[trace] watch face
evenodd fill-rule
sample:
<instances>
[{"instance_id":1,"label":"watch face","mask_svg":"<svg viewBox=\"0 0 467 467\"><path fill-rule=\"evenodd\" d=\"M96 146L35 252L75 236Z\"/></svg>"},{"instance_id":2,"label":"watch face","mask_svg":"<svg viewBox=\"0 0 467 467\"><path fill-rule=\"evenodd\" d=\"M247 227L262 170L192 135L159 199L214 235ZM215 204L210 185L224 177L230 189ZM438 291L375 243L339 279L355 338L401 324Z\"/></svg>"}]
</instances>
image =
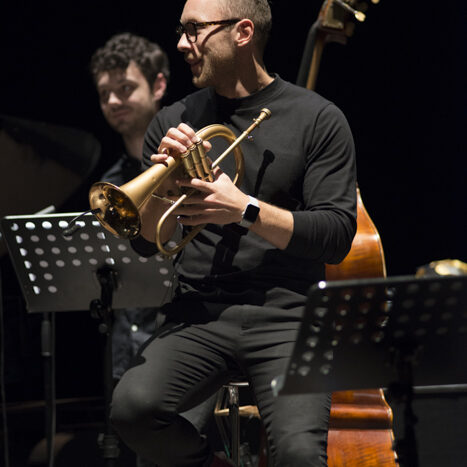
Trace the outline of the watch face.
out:
<instances>
[{"instance_id":1,"label":"watch face","mask_svg":"<svg viewBox=\"0 0 467 467\"><path fill-rule=\"evenodd\" d=\"M258 216L260 209L258 203L256 199L250 196L250 201L245 210L242 214L242 220L240 223L241 226L248 228L255 222Z\"/></svg>"},{"instance_id":2,"label":"watch face","mask_svg":"<svg viewBox=\"0 0 467 467\"><path fill-rule=\"evenodd\" d=\"M252 204L248 204L244 214L243 219L249 221L247 222L253 223L255 222L259 213L259 207Z\"/></svg>"}]
</instances>

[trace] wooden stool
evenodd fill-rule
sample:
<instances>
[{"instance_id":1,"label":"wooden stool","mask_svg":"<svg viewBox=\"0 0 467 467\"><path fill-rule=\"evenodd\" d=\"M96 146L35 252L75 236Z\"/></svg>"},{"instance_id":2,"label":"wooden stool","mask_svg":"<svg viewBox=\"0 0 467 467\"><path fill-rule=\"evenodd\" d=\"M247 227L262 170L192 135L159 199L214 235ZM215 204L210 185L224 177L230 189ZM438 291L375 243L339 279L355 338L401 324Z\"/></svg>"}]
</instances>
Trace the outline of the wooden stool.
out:
<instances>
[{"instance_id":1,"label":"wooden stool","mask_svg":"<svg viewBox=\"0 0 467 467\"><path fill-rule=\"evenodd\" d=\"M394 450L394 438L392 428L392 411L385 399L382 389L359 391L341 391L333 393L330 414L327 451L329 467L397 467L397 456ZM239 402L239 388L248 388L248 382L231 382L223 387L219 392L214 413L217 426L227 453L237 467L241 458L240 439L240 417L261 419L257 406L253 405L247 405L241 406ZM262 428L258 467L267 467L268 463L266 434Z\"/></svg>"},{"instance_id":2,"label":"wooden stool","mask_svg":"<svg viewBox=\"0 0 467 467\"><path fill-rule=\"evenodd\" d=\"M248 388L248 382L242 381L235 381L223 386L219 391L214 412L216 424L218 428L225 450L235 465L239 467L241 459L240 426L240 418L245 418L250 419L254 418L260 420L259 412L256 405L240 405L240 397L239 388ZM262 428L258 467L267 467L267 449L266 436Z\"/></svg>"}]
</instances>

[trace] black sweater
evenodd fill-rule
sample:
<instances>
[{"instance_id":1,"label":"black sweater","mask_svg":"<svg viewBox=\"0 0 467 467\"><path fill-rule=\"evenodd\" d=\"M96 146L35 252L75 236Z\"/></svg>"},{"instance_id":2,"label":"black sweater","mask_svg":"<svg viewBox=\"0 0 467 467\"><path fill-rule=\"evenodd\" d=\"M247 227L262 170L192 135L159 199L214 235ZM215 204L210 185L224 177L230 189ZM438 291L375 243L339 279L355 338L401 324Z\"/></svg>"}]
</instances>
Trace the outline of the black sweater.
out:
<instances>
[{"instance_id":1,"label":"black sweater","mask_svg":"<svg viewBox=\"0 0 467 467\"><path fill-rule=\"evenodd\" d=\"M349 251L356 228L356 187L355 156L352 136L346 119L337 107L314 92L294 85L275 75L275 80L263 90L244 98L230 99L219 96L210 88L198 91L176 103L159 111L150 125L145 138L143 168L151 166L150 156L157 152L160 141L169 128L184 122L197 130L213 123L225 124L238 136L251 124L262 108L267 107L273 115L251 133L251 138L240 143L245 162L245 176L240 187L244 192L264 201L291 211L294 219L294 232L286 250L279 250L257 235L235 224L220 226L210 224L185 247L177 265L181 280L197 290L208 285L231 289L233 283L240 288L259 288L263 290L278 287L304 294L312 283L324 278L324 263L339 263ZM218 137L210 140L213 147L209 157L214 161L228 144ZM222 170L231 176L235 173L235 158L230 154L221 165Z\"/></svg>"}]
</instances>

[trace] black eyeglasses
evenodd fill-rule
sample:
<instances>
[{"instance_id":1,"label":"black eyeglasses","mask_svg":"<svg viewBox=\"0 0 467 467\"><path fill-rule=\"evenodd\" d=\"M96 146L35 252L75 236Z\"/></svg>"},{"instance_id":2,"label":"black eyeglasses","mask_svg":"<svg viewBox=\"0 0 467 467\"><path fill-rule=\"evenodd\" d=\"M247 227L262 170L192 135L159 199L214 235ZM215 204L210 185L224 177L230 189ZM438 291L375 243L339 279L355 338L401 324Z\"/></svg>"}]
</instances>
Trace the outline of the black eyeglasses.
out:
<instances>
[{"instance_id":1,"label":"black eyeglasses","mask_svg":"<svg viewBox=\"0 0 467 467\"><path fill-rule=\"evenodd\" d=\"M184 34L186 34L187 40L191 43L195 43L197 39L198 29L199 28L211 25L231 25L237 23L241 19L227 19L229 20L224 20L205 22L188 22L184 24L179 24L176 29L176 34L180 37Z\"/></svg>"}]
</instances>

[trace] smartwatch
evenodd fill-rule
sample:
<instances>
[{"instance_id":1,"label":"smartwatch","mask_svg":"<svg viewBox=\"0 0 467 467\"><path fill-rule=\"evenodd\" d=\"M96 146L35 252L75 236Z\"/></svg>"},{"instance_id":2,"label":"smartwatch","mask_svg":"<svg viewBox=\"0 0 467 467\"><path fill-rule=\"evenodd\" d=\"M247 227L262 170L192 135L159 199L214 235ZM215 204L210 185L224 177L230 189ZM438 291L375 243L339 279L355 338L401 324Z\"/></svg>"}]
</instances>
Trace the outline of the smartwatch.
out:
<instances>
[{"instance_id":1,"label":"smartwatch","mask_svg":"<svg viewBox=\"0 0 467 467\"><path fill-rule=\"evenodd\" d=\"M251 196L249 196L249 201L245 209L242 213L242 219L238 224L243 227L248 228L255 222L259 214L260 210L258 200Z\"/></svg>"}]
</instances>

